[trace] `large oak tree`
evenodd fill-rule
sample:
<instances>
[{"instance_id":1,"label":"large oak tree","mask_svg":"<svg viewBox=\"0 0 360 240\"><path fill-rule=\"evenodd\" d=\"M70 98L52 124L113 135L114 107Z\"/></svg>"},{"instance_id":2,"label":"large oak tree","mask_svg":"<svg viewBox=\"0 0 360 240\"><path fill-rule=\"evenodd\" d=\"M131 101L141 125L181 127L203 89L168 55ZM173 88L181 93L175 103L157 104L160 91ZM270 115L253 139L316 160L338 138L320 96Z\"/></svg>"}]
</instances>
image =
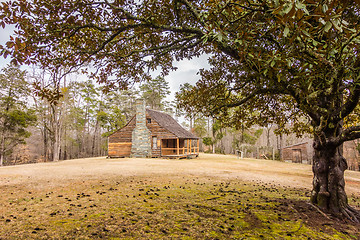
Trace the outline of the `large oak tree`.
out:
<instances>
[{"instance_id":1,"label":"large oak tree","mask_svg":"<svg viewBox=\"0 0 360 240\"><path fill-rule=\"evenodd\" d=\"M350 0L293 0L195 0L141 0L16 0L1 4L0 25L16 24L16 33L1 51L3 56L11 55L15 63L38 63L56 69L60 66L70 68L91 64L99 83L104 83L110 88L116 84L125 87L132 82L150 78L149 71L160 67L164 75L173 69L173 61L194 57L206 53L211 55L210 62L212 69L200 72L202 77L193 90L197 97L193 102L201 111L250 122L275 122L281 125L290 119L296 131L310 131L314 137L314 177L311 201L326 211L358 221L360 214L348 205L345 191L344 171L348 167L341 150L342 143L360 137L360 126L352 124L358 117L355 110L359 103L360 91L360 58L358 54L360 41L359 2ZM303 124L307 118L309 124Z\"/></svg>"}]
</instances>

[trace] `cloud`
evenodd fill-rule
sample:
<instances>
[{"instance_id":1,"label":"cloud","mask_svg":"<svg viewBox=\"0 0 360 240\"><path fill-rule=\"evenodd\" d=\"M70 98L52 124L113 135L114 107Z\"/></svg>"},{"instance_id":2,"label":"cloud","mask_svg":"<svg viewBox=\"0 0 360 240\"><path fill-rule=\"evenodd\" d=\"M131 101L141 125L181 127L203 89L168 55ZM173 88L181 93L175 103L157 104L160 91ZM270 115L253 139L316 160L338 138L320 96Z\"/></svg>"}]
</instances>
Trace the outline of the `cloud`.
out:
<instances>
[{"instance_id":1,"label":"cloud","mask_svg":"<svg viewBox=\"0 0 360 240\"><path fill-rule=\"evenodd\" d=\"M168 99L170 101L175 99L175 93L180 90L180 85L182 85L186 83L189 83L193 85L200 79L200 75L196 74L198 73L200 69L207 69L210 67L207 61L209 57L208 55L203 55L199 57L191 59L192 60L183 60L176 63L175 62L175 66L178 68L176 71L172 72L167 76L166 75L165 80L170 83L169 84L171 93Z\"/></svg>"}]
</instances>

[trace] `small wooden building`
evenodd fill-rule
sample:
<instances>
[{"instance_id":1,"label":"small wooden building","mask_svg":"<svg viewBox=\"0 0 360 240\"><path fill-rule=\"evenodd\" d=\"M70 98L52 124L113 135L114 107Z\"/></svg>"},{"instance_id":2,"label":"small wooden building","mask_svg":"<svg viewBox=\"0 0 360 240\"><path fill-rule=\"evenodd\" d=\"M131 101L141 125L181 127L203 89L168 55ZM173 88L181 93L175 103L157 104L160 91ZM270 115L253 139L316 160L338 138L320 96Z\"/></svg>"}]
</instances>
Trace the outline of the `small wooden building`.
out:
<instances>
[{"instance_id":1,"label":"small wooden building","mask_svg":"<svg viewBox=\"0 0 360 240\"><path fill-rule=\"evenodd\" d=\"M137 111L135 116L123 127L108 137L108 157L151 157L182 158L192 156L198 156L199 152L199 138L186 130L182 127L168 114L153 110L146 109L143 100L137 100Z\"/></svg>"},{"instance_id":2,"label":"small wooden building","mask_svg":"<svg viewBox=\"0 0 360 240\"><path fill-rule=\"evenodd\" d=\"M310 141L303 142L282 148L282 152L283 160L285 161L297 163L312 164L313 150L313 140L308 140ZM349 170L360 170L360 156L359 151L357 147L360 142L360 140L354 140L352 141L348 141L343 144L343 153L342 153L344 157L347 161Z\"/></svg>"},{"instance_id":3,"label":"small wooden building","mask_svg":"<svg viewBox=\"0 0 360 240\"><path fill-rule=\"evenodd\" d=\"M311 155L312 153L311 142L302 142L290 146L284 147L282 150L282 156L283 160L290 162L298 163L311 164Z\"/></svg>"}]
</instances>

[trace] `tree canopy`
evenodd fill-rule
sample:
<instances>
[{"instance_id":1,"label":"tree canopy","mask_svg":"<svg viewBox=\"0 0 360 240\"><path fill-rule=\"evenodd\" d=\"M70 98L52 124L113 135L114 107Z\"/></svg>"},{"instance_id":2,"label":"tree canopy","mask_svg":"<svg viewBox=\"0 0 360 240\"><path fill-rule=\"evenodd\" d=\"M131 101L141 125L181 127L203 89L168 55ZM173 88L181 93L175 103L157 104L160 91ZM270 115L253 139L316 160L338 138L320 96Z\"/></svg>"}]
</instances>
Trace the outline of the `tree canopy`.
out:
<instances>
[{"instance_id":1,"label":"tree canopy","mask_svg":"<svg viewBox=\"0 0 360 240\"><path fill-rule=\"evenodd\" d=\"M164 110L165 108L166 102L165 100L166 96L170 94L168 82L163 78L163 77L159 76L154 79L151 79L141 85L140 86L140 90L141 96L145 101L146 105L156 110Z\"/></svg>"},{"instance_id":2,"label":"tree canopy","mask_svg":"<svg viewBox=\"0 0 360 240\"><path fill-rule=\"evenodd\" d=\"M26 103L30 93L29 85L25 78L26 74L17 67L9 64L6 68L2 69L0 76L0 166L2 166L6 156L10 154L17 145L25 143L25 139L31 135L27 128L31 125L34 125L37 118L33 110L28 107Z\"/></svg>"},{"instance_id":3,"label":"tree canopy","mask_svg":"<svg viewBox=\"0 0 360 240\"><path fill-rule=\"evenodd\" d=\"M360 127L348 119L359 119L356 110L360 96L360 57L358 53L360 43L359 2L351 0L302 0L289 1L285 0L199 0L195 1L181 0L142 1L130 0L99 1L89 0L50 0L16 0L1 4L0 11L0 25L16 24L16 33L1 51L2 56L12 56L14 63L38 63L57 69L60 65L70 69L90 64L96 70L92 75L110 88L116 84L125 88L129 83L151 78L149 70L160 68L163 75L174 69L173 62L198 56L205 53L211 55L209 62L213 68L201 71L201 78L192 90L188 103L197 107L199 111L227 119L241 120L257 124L276 123L280 125L290 121L295 130L314 133L314 185L312 193L312 202L337 215L345 216L356 221L359 217L358 212L348 206L344 189L344 171L347 166L339 148L343 142L360 137Z\"/></svg>"}]
</instances>

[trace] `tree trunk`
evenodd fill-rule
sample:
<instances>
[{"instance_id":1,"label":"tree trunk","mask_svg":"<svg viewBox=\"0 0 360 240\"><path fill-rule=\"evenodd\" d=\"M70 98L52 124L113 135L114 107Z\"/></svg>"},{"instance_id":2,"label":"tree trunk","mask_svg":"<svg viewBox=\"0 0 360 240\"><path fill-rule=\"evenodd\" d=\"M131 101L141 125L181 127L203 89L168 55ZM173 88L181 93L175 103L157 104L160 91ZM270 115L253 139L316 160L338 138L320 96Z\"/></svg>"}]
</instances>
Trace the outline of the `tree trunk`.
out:
<instances>
[{"instance_id":1,"label":"tree trunk","mask_svg":"<svg viewBox=\"0 0 360 240\"><path fill-rule=\"evenodd\" d=\"M60 157L61 140L62 128L62 113L58 107L54 105L51 106L51 135L52 135L50 139L51 139L52 151L52 160L55 162L59 161Z\"/></svg>"},{"instance_id":2,"label":"tree trunk","mask_svg":"<svg viewBox=\"0 0 360 240\"><path fill-rule=\"evenodd\" d=\"M191 115L189 119L189 124L190 132L193 133L193 118Z\"/></svg>"},{"instance_id":3,"label":"tree trunk","mask_svg":"<svg viewBox=\"0 0 360 240\"><path fill-rule=\"evenodd\" d=\"M279 139L279 159L282 160L283 160L282 154L283 144L283 138L282 134L280 134Z\"/></svg>"},{"instance_id":4,"label":"tree trunk","mask_svg":"<svg viewBox=\"0 0 360 240\"><path fill-rule=\"evenodd\" d=\"M67 156L68 155L67 152L67 129L65 125L64 129L64 133L63 137L64 141L63 160L67 160L68 159Z\"/></svg>"},{"instance_id":5,"label":"tree trunk","mask_svg":"<svg viewBox=\"0 0 360 240\"><path fill-rule=\"evenodd\" d=\"M338 146L327 144L321 144L319 139L315 137L314 141L313 170L314 177L313 180L313 189L311 195L311 202L316 205L325 212L332 214L338 217L345 217L351 219L352 221L359 222L360 217L359 213L348 205L348 200L345 191L345 187L344 172L347 168L346 160L342 155L342 145Z\"/></svg>"},{"instance_id":6,"label":"tree trunk","mask_svg":"<svg viewBox=\"0 0 360 240\"><path fill-rule=\"evenodd\" d=\"M46 162L50 160L50 153L48 137L48 130L46 126L47 124L44 119L43 123L44 125L43 124L43 129L41 129L42 133L43 141L43 147L44 147L43 151L44 157L44 161Z\"/></svg>"},{"instance_id":7,"label":"tree trunk","mask_svg":"<svg viewBox=\"0 0 360 240\"><path fill-rule=\"evenodd\" d=\"M4 161L5 149L5 140L4 131L2 131L1 145L0 146L1 147L0 150L0 166L3 166Z\"/></svg>"},{"instance_id":8,"label":"tree trunk","mask_svg":"<svg viewBox=\"0 0 360 240\"><path fill-rule=\"evenodd\" d=\"M60 129L59 131L58 126L56 126L57 128L55 129L55 133L53 145L53 161L55 162L59 161L60 153L60 141L61 139L60 134Z\"/></svg>"}]
</instances>

